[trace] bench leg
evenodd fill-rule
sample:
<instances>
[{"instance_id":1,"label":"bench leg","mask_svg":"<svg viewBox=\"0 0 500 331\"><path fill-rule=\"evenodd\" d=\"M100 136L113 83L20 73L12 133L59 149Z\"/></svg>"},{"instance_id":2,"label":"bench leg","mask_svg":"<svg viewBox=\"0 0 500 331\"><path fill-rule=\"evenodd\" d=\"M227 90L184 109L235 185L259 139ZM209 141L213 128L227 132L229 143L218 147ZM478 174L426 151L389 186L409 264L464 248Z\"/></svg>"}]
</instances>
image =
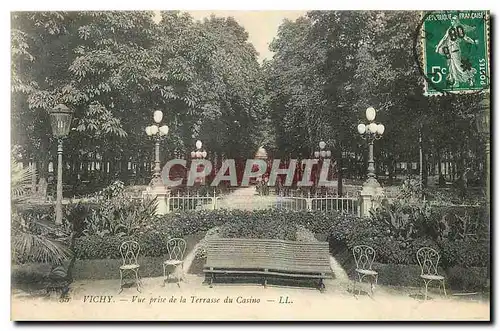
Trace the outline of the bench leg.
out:
<instances>
[{"instance_id":1,"label":"bench leg","mask_svg":"<svg viewBox=\"0 0 500 331\"><path fill-rule=\"evenodd\" d=\"M326 289L325 286L324 281L323 283L323 279L320 279L319 281L318 288L322 294L323 293L324 293Z\"/></svg>"},{"instance_id":2,"label":"bench leg","mask_svg":"<svg viewBox=\"0 0 500 331\"><path fill-rule=\"evenodd\" d=\"M212 273L210 276L209 287L212 288L213 288L213 283L215 278L215 274Z\"/></svg>"},{"instance_id":3,"label":"bench leg","mask_svg":"<svg viewBox=\"0 0 500 331\"><path fill-rule=\"evenodd\" d=\"M263 284L264 288L267 288L267 278L264 278L264 280Z\"/></svg>"}]
</instances>

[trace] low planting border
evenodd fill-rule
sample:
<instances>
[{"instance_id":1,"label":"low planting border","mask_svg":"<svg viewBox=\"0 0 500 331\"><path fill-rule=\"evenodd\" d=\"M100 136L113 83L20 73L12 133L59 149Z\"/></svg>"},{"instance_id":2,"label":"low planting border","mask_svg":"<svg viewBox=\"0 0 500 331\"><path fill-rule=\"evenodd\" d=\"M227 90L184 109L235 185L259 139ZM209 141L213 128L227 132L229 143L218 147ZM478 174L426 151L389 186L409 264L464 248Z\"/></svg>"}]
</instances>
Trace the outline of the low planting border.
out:
<instances>
[{"instance_id":1,"label":"low planting border","mask_svg":"<svg viewBox=\"0 0 500 331\"><path fill-rule=\"evenodd\" d=\"M446 277L446 283L447 289L464 292L471 291L489 291L488 278L489 280L487 268L474 267L469 268L455 267L444 270L440 268L440 274ZM422 287L423 283L420 277L420 267L416 265L385 264L374 262L373 269L379 272L378 284L383 285L414 287ZM119 267L122 261L118 259L99 259L97 260L77 260L75 264L74 274L75 280L86 280L119 279ZM13 286L40 281L44 279L51 269L50 265L44 264L28 264L17 266L12 271L12 282ZM162 265L164 257L144 257L139 259L141 277L159 277L163 275ZM351 280L355 280L354 267L346 270ZM438 282L431 282L430 287L438 286Z\"/></svg>"},{"instance_id":2,"label":"low planting border","mask_svg":"<svg viewBox=\"0 0 500 331\"><path fill-rule=\"evenodd\" d=\"M152 277L161 275L161 261L164 257L166 250L163 244L169 236L176 236L187 237L197 230L202 232L219 225L236 222L250 222L273 221L277 219L303 226L315 233L317 238L324 240L327 233L331 235L333 230L338 232L336 247L332 252L335 257L349 274L353 268L349 261L351 253L345 244L348 234L352 232L352 225L356 223L363 228L369 224L368 220L348 215L320 212L295 212L271 210L249 212L243 211L238 211L218 210L220 211L206 211L183 213L174 213L153 221L145 229L145 233L135 235L148 247L149 256L144 257L143 277ZM116 255L119 243L126 238L104 237L96 241L87 237L80 238L77 242L79 256L73 272L75 279L115 279L120 261ZM465 290L483 289L487 287L489 274L487 268L467 268L455 266L446 269L444 273L450 288ZM380 283L388 285L421 286L418 266L412 265L384 264L378 263L377 266L380 270Z\"/></svg>"}]
</instances>

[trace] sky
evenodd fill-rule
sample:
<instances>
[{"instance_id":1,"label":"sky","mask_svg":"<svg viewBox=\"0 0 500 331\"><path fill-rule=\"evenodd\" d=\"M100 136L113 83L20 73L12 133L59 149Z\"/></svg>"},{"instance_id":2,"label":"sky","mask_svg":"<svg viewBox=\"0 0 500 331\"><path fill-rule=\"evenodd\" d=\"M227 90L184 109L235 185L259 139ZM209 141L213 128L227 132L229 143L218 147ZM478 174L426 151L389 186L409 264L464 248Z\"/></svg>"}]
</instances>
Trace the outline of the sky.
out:
<instances>
[{"instance_id":1,"label":"sky","mask_svg":"<svg viewBox=\"0 0 500 331\"><path fill-rule=\"evenodd\" d=\"M245 28L249 35L249 42L253 44L256 50L259 54L259 62L262 62L265 58L270 59L272 56L272 52L267 48L277 34L278 28L280 26L284 19L296 20L300 16L305 15L306 11L189 11L187 12L197 20L200 20L206 17L210 17L212 14L219 17L225 17L232 16L239 24Z\"/></svg>"}]
</instances>

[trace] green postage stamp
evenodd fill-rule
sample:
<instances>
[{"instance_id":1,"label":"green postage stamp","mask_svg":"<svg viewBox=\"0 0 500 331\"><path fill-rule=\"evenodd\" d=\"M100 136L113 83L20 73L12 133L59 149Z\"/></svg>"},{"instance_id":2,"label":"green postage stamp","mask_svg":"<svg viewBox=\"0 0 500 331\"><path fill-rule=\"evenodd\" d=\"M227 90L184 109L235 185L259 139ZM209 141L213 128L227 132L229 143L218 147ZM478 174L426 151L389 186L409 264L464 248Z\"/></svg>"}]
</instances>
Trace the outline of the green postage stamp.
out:
<instances>
[{"instance_id":1,"label":"green postage stamp","mask_svg":"<svg viewBox=\"0 0 500 331\"><path fill-rule=\"evenodd\" d=\"M489 11L433 11L423 13L422 31L423 69L425 77L425 94L430 95L449 93L472 93L487 89L490 85L489 73Z\"/></svg>"}]
</instances>

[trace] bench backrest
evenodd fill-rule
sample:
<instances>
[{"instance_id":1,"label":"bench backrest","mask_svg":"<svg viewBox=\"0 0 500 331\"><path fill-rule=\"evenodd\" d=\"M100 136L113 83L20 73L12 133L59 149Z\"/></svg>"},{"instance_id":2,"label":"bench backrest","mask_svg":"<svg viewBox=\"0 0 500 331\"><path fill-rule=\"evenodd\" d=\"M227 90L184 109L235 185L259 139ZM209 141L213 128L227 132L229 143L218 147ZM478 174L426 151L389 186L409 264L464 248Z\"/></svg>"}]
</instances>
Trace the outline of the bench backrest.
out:
<instances>
[{"instance_id":1,"label":"bench backrest","mask_svg":"<svg viewBox=\"0 0 500 331\"><path fill-rule=\"evenodd\" d=\"M249 269L258 269L279 270L299 272L331 273L330 264L329 245L325 242L310 242L290 241L267 239L245 239L224 238L220 239L212 239L207 242L207 262L205 267L220 268Z\"/></svg>"}]
</instances>

